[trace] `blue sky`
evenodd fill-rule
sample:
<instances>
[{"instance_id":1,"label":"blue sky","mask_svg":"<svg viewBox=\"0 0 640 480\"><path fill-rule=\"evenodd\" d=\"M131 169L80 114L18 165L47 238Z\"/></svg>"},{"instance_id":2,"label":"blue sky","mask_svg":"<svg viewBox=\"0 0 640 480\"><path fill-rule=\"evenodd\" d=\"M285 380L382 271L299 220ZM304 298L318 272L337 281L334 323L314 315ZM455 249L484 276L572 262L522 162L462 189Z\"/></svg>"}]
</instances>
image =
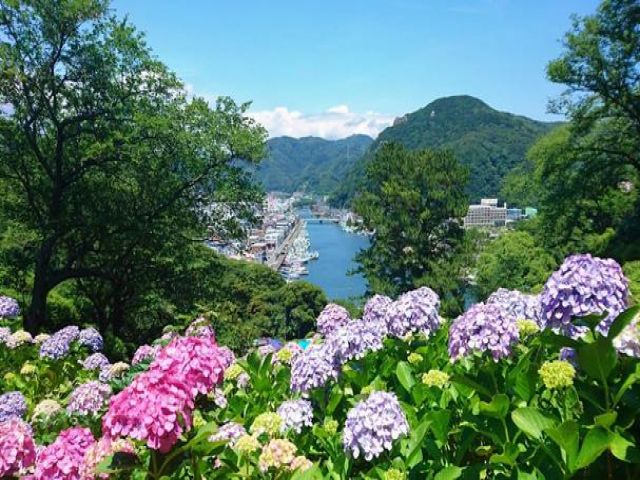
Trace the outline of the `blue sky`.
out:
<instances>
[{"instance_id":1,"label":"blue sky","mask_svg":"<svg viewBox=\"0 0 640 480\"><path fill-rule=\"evenodd\" d=\"M464 94L477 96L495 108L540 119L558 120L546 112L547 101L563 90L545 79L545 64L560 53L562 36L571 26L570 14L575 13L582 15L594 12L599 2L591 0L213 0L115 0L113 6L119 15L128 14L131 21L147 34L148 42L158 57L175 70L193 92L212 99L219 95L228 95L239 101L253 100L252 114L269 129L271 135L302 136L312 134L336 139L354 133L375 134L396 116L415 110L442 96Z\"/></svg>"}]
</instances>

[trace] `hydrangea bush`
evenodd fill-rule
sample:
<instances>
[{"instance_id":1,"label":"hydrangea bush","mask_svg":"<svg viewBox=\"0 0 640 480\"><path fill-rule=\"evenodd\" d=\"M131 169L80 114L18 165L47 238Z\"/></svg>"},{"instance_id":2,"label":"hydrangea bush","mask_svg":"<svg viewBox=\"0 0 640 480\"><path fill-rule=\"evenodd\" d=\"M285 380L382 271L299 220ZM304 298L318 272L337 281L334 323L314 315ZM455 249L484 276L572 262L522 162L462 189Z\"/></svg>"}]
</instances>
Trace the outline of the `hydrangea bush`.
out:
<instances>
[{"instance_id":1,"label":"hydrangea bush","mask_svg":"<svg viewBox=\"0 0 640 480\"><path fill-rule=\"evenodd\" d=\"M501 289L455 319L441 318L437 293L425 286L393 299L378 295L365 302L361 317L351 318L341 306L329 305L318 318L318 332L311 332L305 342L290 339L269 342L241 357L217 343L212 327L201 317L182 330L176 327L152 344L140 346L129 362L112 362L100 352L103 341L96 329L73 326L33 338L15 328L15 317L0 326L0 476L21 476L33 479L161 478L400 479L516 478L520 479L591 478L638 479L638 417L640 413L640 307L630 307L626 280L614 261L584 255L570 257L548 280L540 296Z\"/></svg>"}]
</instances>

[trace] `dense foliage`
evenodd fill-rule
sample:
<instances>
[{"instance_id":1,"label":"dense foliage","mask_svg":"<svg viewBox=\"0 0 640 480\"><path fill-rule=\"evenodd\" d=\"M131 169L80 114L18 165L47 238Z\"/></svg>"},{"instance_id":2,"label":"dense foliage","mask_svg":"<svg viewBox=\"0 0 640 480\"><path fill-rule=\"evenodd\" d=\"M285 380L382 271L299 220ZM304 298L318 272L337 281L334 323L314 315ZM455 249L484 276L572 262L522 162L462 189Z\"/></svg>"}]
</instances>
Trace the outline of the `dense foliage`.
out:
<instances>
[{"instance_id":1,"label":"dense foliage","mask_svg":"<svg viewBox=\"0 0 640 480\"><path fill-rule=\"evenodd\" d=\"M257 169L257 178L267 191L279 191L286 192L303 191L319 194L328 194L335 190L346 174L362 156L374 140L364 135L354 135L340 140L331 140L315 137L304 137L299 139L288 137L278 137L267 140L268 154Z\"/></svg>"},{"instance_id":2,"label":"dense foliage","mask_svg":"<svg viewBox=\"0 0 640 480\"><path fill-rule=\"evenodd\" d=\"M367 162L371 160L376 149L386 142L397 142L410 149L449 149L470 172L469 183L466 190L472 201L477 201L482 197L495 197L500 190L504 178L510 170L523 163L526 151L538 138L549 131L555 124L535 121L528 118L494 110L479 99L468 96L456 96L438 99L417 111L408 114L380 133L370 150L354 167L334 195L334 203L346 203L359 191L366 189L368 185L362 181Z\"/></svg>"},{"instance_id":3,"label":"dense foliage","mask_svg":"<svg viewBox=\"0 0 640 480\"><path fill-rule=\"evenodd\" d=\"M146 478L269 478L288 479L355 478L387 480L505 478L547 479L570 478L637 478L640 458L637 445L640 384L640 307L628 308L628 284L616 262L584 255L571 256L547 281L539 297L503 289L451 321L439 315L440 299L426 286L396 298L376 296L367 302L361 319L351 319L343 308L330 304L317 319L319 333L304 341L267 344L239 359L216 342L214 331L204 318L196 319L182 334L170 330L151 345L140 346L130 363L112 363L100 352L102 340L97 331L69 326L50 336L32 337L20 328L18 304L5 296L0 302L0 314L6 327L0 328L0 449L0 475L33 474L34 479Z\"/></svg>"},{"instance_id":4,"label":"dense foliage","mask_svg":"<svg viewBox=\"0 0 640 480\"><path fill-rule=\"evenodd\" d=\"M29 305L25 312L25 326L32 334L49 327L47 301L53 289L74 284L100 312L100 328L121 329L130 304L150 304L156 282L162 282L167 261L188 257L194 242L201 242L210 227L222 234L238 234L237 222L209 207L212 202L223 203L237 218L249 218L251 203L260 199L241 163L256 161L263 156L265 131L245 115L248 105L237 105L228 98L220 98L213 108L201 98L187 98L179 79L151 54L143 39L127 21L113 17L105 0L86 0L58 2L40 0L0 2L0 144L2 159L0 166L0 226L2 230L2 258L11 272L19 272L18 280L29 286Z\"/></svg>"},{"instance_id":5,"label":"dense foliage","mask_svg":"<svg viewBox=\"0 0 640 480\"><path fill-rule=\"evenodd\" d=\"M387 143L381 146L367 166L366 180L370 187L355 200L355 211L362 216L364 228L374 232L368 248L360 252L356 258L373 292L395 295L422 285L431 285L442 297L448 313L458 313L462 307L462 285L461 281L465 246L464 235L460 219L466 213L468 201L464 191L469 173L449 151L435 151L431 150L411 151L399 144Z\"/></svg>"}]
</instances>

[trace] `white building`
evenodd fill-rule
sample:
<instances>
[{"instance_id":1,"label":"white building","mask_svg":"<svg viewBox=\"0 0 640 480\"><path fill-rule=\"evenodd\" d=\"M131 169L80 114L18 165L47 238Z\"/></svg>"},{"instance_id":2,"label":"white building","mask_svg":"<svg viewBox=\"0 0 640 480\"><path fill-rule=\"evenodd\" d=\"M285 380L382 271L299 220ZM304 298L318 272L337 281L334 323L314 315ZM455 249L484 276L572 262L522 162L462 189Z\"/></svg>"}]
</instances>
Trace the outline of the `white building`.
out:
<instances>
[{"instance_id":1,"label":"white building","mask_svg":"<svg viewBox=\"0 0 640 480\"><path fill-rule=\"evenodd\" d=\"M463 224L464 228L491 227L500 227L505 225L507 221L507 207L506 203L502 206L498 206L498 199L481 199L480 204L470 205L467 215L463 218Z\"/></svg>"}]
</instances>

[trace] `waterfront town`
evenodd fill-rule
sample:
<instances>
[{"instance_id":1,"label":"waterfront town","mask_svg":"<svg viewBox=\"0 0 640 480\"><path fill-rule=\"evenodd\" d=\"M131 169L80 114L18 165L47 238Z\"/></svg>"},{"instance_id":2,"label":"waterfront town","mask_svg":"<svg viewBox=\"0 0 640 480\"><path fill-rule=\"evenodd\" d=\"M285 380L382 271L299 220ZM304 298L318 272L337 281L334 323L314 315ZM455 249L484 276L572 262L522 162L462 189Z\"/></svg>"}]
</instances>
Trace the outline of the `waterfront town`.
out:
<instances>
[{"instance_id":1,"label":"waterfront town","mask_svg":"<svg viewBox=\"0 0 640 480\"><path fill-rule=\"evenodd\" d=\"M349 210L332 208L321 198L308 196L300 192L290 194L271 192L266 195L262 204L255 207L255 222L245 224L245 237L241 240L229 241L213 235L207 242L208 246L226 257L264 264L279 272L288 280L296 280L308 274L307 263L319 258L320 253L312 248L307 229L307 222L335 223L348 233L367 235L373 233L364 231L361 225L361 218ZM492 237L499 235L501 230L508 227L521 220L535 216L536 209L528 207L524 209L507 207L506 202L500 206L497 198L482 198L479 204L469 204L468 214L462 219L464 229L479 228L489 231Z\"/></svg>"},{"instance_id":2,"label":"waterfront town","mask_svg":"<svg viewBox=\"0 0 640 480\"><path fill-rule=\"evenodd\" d=\"M256 207L254 223L245 225L245 239L231 242L215 236L208 240L207 245L227 257L264 264L279 272L288 280L296 280L308 274L306 263L318 259L319 253L311 249L306 222L333 223L337 224L344 230L351 233L360 233L358 226L361 221L358 216L348 210L331 208L322 199L314 199L297 192L291 195L272 192L267 194L262 204ZM302 216L303 205L311 205L303 209L310 214Z\"/></svg>"}]
</instances>

